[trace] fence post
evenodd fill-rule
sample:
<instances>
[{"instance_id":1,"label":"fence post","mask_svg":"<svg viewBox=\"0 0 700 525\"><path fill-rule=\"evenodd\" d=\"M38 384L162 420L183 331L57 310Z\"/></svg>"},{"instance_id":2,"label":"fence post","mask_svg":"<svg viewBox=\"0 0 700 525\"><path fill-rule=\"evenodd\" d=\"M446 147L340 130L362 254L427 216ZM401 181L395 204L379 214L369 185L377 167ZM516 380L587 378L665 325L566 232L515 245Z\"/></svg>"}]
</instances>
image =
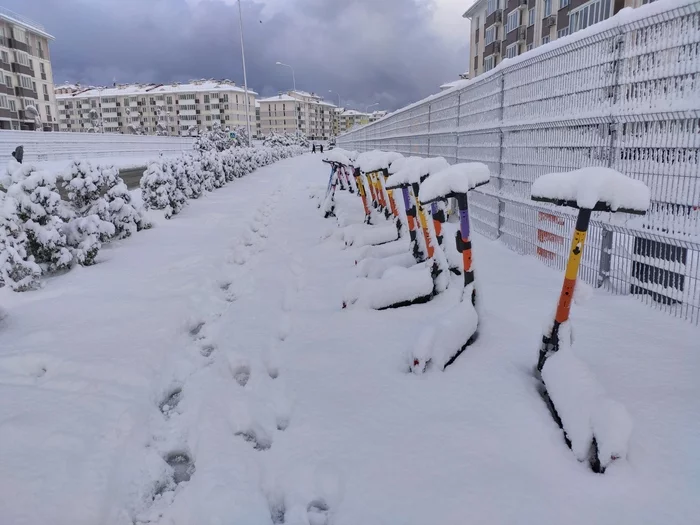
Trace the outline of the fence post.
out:
<instances>
[{"instance_id":1,"label":"fence post","mask_svg":"<svg viewBox=\"0 0 700 525\"><path fill-rule=\"evenodd\" d=\"M430 146L431 138L430 134L431 128L431 120L432 104L428 103L428 119L427 140L427 156L429 157L431 156L430 151Z\"/></svg>"},{"instance_id":2,"label":"fence post","mask_svg":"<svg viewBox=\"0 0 700 525\"><path fill-rule=\"evenodd\" d=\"M457 114L456 129L457 129L456 134L455 158L455 163L458 163L459 143L459 138L460 136L459 131L461 112L461 100L462 94L461 90L458 94Z\"/></svg>"},{"instance_id":3,"label":"fence post","mask_svg":"<svg viewBox=\"0 0 700 525\"><path fill-rule=\"evenodd\" d=\"M504 96L504 74L500 73L499 107L499 125L498 129L499 139L498 171L497 177L498 185L497 190L500 190L502 185L501 178L502 174L503 144L503 128Z\"/></svg>"},{"instance_id":4,"label":"fence post","mask_svg":"<svg viewBox=\"0 0 700 525\"><path fill-rule=\"evenodd\" d=\"M497 230L497 237L495 238L500 238L505 219L504 215L505 209L505 201L498 199L498 210L497 225L498 223Z\"/></svg>"},{"instance_id":5,"label":"fence post","mask_svg":"<svg viewBox=\"0 0 700 525\"><path fill-rule=\"evenodd\" d=\"M613 230L603 227L602 232L600 250L600 257L597 284L598 289L603 285L605 281L609 279L611 268L613 241Z\"/></svg>"}]
</instances>

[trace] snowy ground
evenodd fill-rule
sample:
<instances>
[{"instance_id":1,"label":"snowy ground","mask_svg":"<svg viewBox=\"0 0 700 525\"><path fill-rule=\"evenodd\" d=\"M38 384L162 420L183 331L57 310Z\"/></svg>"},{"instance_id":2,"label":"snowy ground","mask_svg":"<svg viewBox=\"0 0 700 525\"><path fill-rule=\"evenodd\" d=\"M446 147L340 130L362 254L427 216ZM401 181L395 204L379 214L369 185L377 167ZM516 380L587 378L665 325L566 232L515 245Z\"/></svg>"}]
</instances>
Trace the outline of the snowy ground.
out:
<instances>
[{"instance_id":1,"label":"snowy ground","mask_svg":"<svg viewBox=\"0 0 700 525\"><path fill-rule=\"evenodd\" d=\"M624 297L596 293L584 305L574 305L575 352L590 365L610 396L626 404L635 422L628 461L614 464L602 477L575 460L537 392L532 374L542 329L554 307L563 276L533 260L516 255L498 243L476 236L473 243L481 326L479 339L445 373L407 374L405 356L424 328L457 302L459 280L429 304L381 312L340 307L346 285L356 277L355 258L362 251L326 234L337 229L334 219L324 220L308 193L324 189L329 172L318 156L308 155L278 162L194 202L174 219L101 251L101 264L49 279L40 292L13 294L1 288L0 301L7 315L0 323L0 523L76 525L149 523L168 524L218 524L323 523L328 511L335 525L382 524L686 524L700 514L700 358L697 329ZM363 209L357 197L343 194L336 205L360 223Z\"/></svg>"}]
</instances>

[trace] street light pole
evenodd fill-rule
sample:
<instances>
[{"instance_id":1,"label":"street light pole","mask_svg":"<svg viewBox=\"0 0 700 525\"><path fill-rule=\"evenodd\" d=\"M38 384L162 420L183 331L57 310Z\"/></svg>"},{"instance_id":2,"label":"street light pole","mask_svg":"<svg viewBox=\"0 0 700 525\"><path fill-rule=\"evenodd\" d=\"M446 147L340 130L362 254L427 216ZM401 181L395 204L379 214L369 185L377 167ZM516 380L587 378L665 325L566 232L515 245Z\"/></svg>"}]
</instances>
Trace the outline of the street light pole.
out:
<instances>
[{"instance_id":1,"label":"street light pole","mask_svg":"<svg viewBox=\"0 0 700 525\"><path fill-rule=\"evenodd\" d=\"M327 91L330 93L335 93L338 97L338 108L342 107L341 106L341 101L340 94L331 90Z\"/></svg>"},{"instance_id":2,"label":"street light pole","mask_svg":"<svg viewBox=\"0 0 700 525\"><path fill-rule=\"evenodd\" d=\"M246 126L249 144L250 145L252 144L252 140L250 123L249 108L249 101L246 66L245 60L242 15L241 0L238 1L239 15L239 22L241 46L242 60L244 83L246 118Z\"/></svg>"},{"instance_id":3,"label":"street light pole","mask_svg":"<svg viewBox=\"0 0 700 525\"><path fill-rule=\"evenodd\" d=\"M292 71L293 83L293 89L296 93L295 75L294 68L290 65L278 61L277 60L276 65L280 65L285 67L289 67Z\"/></svg>"},{"instance_id":4,"label":"street light pole","mask_svg":"<svg viewBox=\"0 0 700 525\"><path fill-rule=\"evenodd\" d=\"M379 102L372 104L367 106L366 109L365 113L369 114L369 108L372 107L379 105Z\"/></svg>"}]
</instances>

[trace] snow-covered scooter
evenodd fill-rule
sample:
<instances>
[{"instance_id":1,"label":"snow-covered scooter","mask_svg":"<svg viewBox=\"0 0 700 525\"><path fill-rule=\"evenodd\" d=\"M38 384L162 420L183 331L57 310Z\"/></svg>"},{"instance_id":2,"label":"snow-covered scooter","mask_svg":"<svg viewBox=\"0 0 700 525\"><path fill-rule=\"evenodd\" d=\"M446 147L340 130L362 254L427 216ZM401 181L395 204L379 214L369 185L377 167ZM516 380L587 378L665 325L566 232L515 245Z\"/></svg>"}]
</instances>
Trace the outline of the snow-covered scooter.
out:
<instances>
[{"instance_id":1,"label":"snow-covered scooter","mask_svg":"<svg viewBox=\"0 0 700 525\"><path fill-rule=\"evenodd\" d=\"M606 396L605 391L586 364L577 358L571 348L573 341L569 319L571 305L576 289L576 281L592 212L620 212L641 215L645 214L650 202L650 193L646 185L609 168L593 167L564 173L551 173L538 178L532 185L531 200L575 208L579 210L566 268L564 281L553 321L543 335L536 372L542 383L541 394L556 423L563 431L565 441L580 462L587 461L594 472L603 473L612 462L625 456L632 427L631 418L624 406Z\"/></svg>"},{"instance_id":2,"label":"snow-covered scooter","mask_svg":"<svg viewBox=\"0 0 700 525\"><path fill-rule=\"evenodd\" d=\"M361 278L354 281L347 287L342 307L359 306L379 310L402 307L426 302L446 289L449 283L448 266L444 253L431 234L426 212L417 197L421 179L425 180L430 174L450 165L442 158L423 159L417 158L410 162L404 162L401 169L387 179L386 184L388 190L406 187L412 189L415 201L416 215L423 231L427 261L415 265L410 256L400 260L392 258L386 261L390 265L384 265L380 260L381 272L373 278Z\"/></svg>"},{"instance_id":3,"label":"snow-covered scooter","mask_svg":"<svg viewBox=\"0 0 700 525\"><path fill-rule=\"evenodd\" d=\"M467 192L475 188L487 184L491 178L488 167L481 163L464 163L451 166L434 174L421 185L418 202L429 204L455 197L458 204L460 220L460 228L456 234L456 249L462 254L464 286L459 303L448 312L437 326L431 326L422 334L409 360L409 367L412 372L419 374L425 372L430 366L438 366L442 371L453 363L460 354L477 339L478 317L476 310L476 297L472 264L472 253Z\"/></svg>"}]
</instances>

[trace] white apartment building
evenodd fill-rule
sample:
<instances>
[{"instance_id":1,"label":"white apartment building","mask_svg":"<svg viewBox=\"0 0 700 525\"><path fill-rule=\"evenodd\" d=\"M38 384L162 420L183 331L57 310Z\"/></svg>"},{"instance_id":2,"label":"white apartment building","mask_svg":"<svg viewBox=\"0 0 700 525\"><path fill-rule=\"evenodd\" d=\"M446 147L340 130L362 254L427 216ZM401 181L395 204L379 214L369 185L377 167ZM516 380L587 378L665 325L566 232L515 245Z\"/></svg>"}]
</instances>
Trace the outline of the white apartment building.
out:
<instances>
[{"instance_id":1,"label":"white apartment building","mask_svg":"<svg viewBox=\"0 0 700 525\"><path fill-rule=\"evenodd\" d=\"M637 7L654 0L476 0L463 16L471 20L470 55L469 79L493 68L506 58L512 58L541 45L583 29L612 16L624 7Z\"/></svg>"},{"instance_id":2,"label":"white apartment building","mask_svg":"<svg viewBox=\"0 0 700 525\"><path fill-rule=\"evenodd\" d=\"M58 107L59 127L61 131L84 132L165 134L172 135L189 135L191 131L211 129L214 122L218 122L224 127L234 128L246 125L246 106L245 89L228 80L195 80L188 83L156 84L139 84L117 85L113 87L84 87L68 84L55 88ZM252 134L256 127L255 113L257 93L248 89L249 116Z\"/></svg>"},{"instance_id":3,"label":"white apartment building","mask_svg":"<svg viewBox=\"0 0 700 525\"><path fill-rule=\"evenodd\" d=\"M385 116L388 112L383 110L366 113L350 109L338 108L336 111L336 117L334 123L334 134L337 136L349 130L356 125L364 125L375 121Z\"/></svg>"},{"instance_id":4,"label":"white apartment building","mask_svg":"<svg viewBox=\"0 0 700 525\"><path fill-rule=\"evenodd\" d=\"M302 91L289 91L270 98L259 99L260 107L260 132L262 136L268 136L271 132L282 133L293 133L301 130L310 140L326 140L333 135L333 111L336 107L335 105L324 101L320 96Z\"/></svg>"},{"instance_id":5,"label":"white apartment building","mask_svg":"<svg viewBox=\"0 0 700 525\"><path fill-rule=\"evenodd\" d=\"M52 70L49 51L49 42L54 39L41 24L4 8L0 8L0 129L30 130L41 129L45 131L58 130L56 104L54 95ZM38 111L38 115L32 113L32 108Z\"/></svg>"}]
</instances>

